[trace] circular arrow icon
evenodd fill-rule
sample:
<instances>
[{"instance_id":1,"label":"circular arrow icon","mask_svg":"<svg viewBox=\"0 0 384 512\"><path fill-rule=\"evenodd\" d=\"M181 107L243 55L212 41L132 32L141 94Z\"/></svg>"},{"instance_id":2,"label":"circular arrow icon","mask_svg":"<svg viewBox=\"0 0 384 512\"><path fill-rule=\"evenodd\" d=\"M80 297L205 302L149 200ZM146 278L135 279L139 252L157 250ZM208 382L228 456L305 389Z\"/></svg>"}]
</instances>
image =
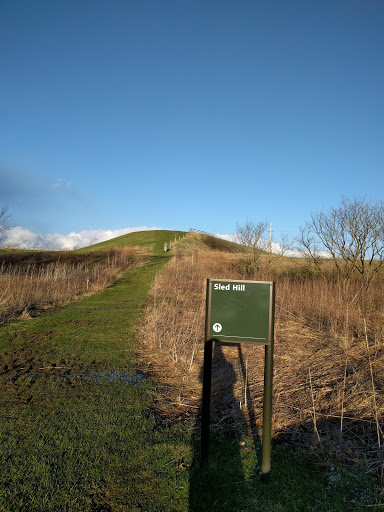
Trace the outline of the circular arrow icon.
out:
<instances>
[{"instance_id":1,"label":"circular arrow icon","mask_svg":"<svg viewBox=\"0 0 384 512\"><path fill-rule=\"evenodd\" d=\"M219 323L215 323L213 326L213 330L217 333L221 332L222 328L222 325Z\"/></svg>"}]
</instances>

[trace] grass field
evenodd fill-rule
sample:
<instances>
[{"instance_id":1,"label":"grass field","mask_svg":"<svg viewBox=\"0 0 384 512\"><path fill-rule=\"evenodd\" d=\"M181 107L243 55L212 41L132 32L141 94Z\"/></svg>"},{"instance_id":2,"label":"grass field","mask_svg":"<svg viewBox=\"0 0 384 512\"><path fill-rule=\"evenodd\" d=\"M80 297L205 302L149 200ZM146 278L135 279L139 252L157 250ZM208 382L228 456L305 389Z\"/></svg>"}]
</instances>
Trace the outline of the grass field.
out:
<instances>
[{"instance_id":1,"label":"grass field","mask_svg":"<svg viewBox=\"0 0 384 512\"><path fill-rule=\"evenodd\" d=\"M111 248L114 244L146 247L146 264L128 270L116 283L102 291L71 302L64 307L49 310L35 318L12 323L0 329L0 512L29 511L219 511L321 511L376 510L371 506L380 501L379 491L372 478L362 473L360 467L353 468L312 453L304 447L276 443L273 448L272 482L264 486L259 482L260 463L260 440L257 430L250 431L245 424L237 424L237 428L216 428L213 434L210 464L204 471L199 468L198 416L186 417L169 402L166 409L162 408L163 397L175 395L168 384L157 376L160 355L156 350L142 358L143 348L138 343L138 329L143 320L141 315L151 286L159 282L161 273L169 261L172 252L164 254L163 244L185 234L178 232L151 231L121 237L98 247L97 251Z\"/></svg>"}]
</instances>

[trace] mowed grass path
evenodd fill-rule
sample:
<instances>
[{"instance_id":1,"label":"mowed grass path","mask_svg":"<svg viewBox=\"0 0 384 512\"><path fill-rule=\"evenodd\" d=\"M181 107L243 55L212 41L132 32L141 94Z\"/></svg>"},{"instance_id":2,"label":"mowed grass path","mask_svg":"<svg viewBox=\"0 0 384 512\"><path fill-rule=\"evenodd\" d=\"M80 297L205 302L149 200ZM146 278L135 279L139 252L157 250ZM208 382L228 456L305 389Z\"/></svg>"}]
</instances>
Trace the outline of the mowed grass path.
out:
<instances>
[{"instance_id":1,"label":"mowed grass path","mask_svg":"<svg viewBox=\"0 0 384 512\"><path fill-rule=\"evenodd\" d=\"M271 485L260 485L260 443L240 433L219 432L212 436L210 465L202 472L198 464L199 442L192 438L191 429L182 423L164 424L151 411L157 393L156 380L143 378L138 369L135 335L140 313L154 276L169 259L163 252L163 242L173 240L174 232L145 232L118 238L116 245L153 245L154 250L144 266L129 271L113 286L102 292L44 314L32 320L19 322L0 329L0 511L112 511L117 512L188 511L263 511L270 512L367 510L364 505L375 503L372 483L361 475L340 469L324 469L313 457L281 447L273 447Z\"/></svg>"},{"instance_id":2,"label":"mowed grass path","mask_svg":"<svg viewBox=\"0 0 384 512\"><path fill-rule=\"evenodd\" d=\"M188 499L187 477L184 470L177 470L185 450L184 434L179 427L161 429L151 413L155 383L137 375L135 333L139 314L155 274L168 259L162 252L163 235L157 233L154 254L144 266L129 271L111 288L31 320L16 323L0 330L1 381L0 408L0 511L87 510L185 510Z\"/></svg>"}]
</instances>

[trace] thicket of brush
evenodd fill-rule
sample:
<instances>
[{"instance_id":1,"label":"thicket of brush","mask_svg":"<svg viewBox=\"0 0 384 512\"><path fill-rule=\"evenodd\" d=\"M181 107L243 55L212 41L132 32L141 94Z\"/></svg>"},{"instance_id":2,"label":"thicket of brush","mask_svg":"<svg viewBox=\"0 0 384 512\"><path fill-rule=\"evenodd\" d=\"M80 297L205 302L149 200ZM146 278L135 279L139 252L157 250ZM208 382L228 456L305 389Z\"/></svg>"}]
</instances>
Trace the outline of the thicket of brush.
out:
<instances>
[{"instance_id":1,"label":"thicket of brush","mask_svg":"<svg viewBox=\"0 0 384 512\"><path fill-rule=\"evenodd\" d=\"M370 471L382 473L382 417L384 410L384 352L383 333L384 307L382 298L383 276L379 273L368 289L357 277L341 281L329 271L326 278L322 277L305 260L281 258L263 254L252 265L245 255L216 251L192 250L185 247L179 252L156 279L147 307L141 331L142 344L159 376L169 383L169 394L158 407L170 410L169 401L177 414L187 413L195 417L199 409L203 357L205 310L205 284L207 278L276 280L276 302L274 408L273 426L275 439L304 444L316 451L324 451L339 459L365 463ZM230 424L254 429L261 423L262 409L264 354L263 347L250 344L217 344L214 353L212 419L214 425Z\"/></svg>"},{"instance_id":2,"label":"thicket of brush","mask_svg":"<svg viewBox=\"0 0 384 512\"><path fill-rule=\"evenodd\" d=\"M142 259L135 256L137 251L130 247L101 252L86 254L78 254L71 252L59 252L47 251L27 253L19 252L3 252L0 256L0 324L4 324L11 319L21 315L25 317L33 315L45 308L71 300L86 293L93 293L103 289L110 285L126 270L141 263Z\"/></svg>"}]
</instances>

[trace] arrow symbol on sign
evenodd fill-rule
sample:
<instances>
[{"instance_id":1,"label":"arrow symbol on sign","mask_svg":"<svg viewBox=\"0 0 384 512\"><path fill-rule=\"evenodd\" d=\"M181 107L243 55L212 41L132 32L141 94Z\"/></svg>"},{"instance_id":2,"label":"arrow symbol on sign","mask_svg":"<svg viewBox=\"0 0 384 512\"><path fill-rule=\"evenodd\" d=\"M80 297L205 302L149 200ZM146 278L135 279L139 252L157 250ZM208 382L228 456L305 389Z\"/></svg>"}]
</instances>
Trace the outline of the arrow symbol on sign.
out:
<instances>
[{"instance_id":1,"label":"arrow symbol on sign","mask_svg":"<svg viewBox=\"0 0 384 512\"><path fill-rule=\"evenodd\" d=\"M222 328L222 325L219 323L215 323L213 326L213 330L217 333L221 332Z\"/></svg>"}]
</instances>

